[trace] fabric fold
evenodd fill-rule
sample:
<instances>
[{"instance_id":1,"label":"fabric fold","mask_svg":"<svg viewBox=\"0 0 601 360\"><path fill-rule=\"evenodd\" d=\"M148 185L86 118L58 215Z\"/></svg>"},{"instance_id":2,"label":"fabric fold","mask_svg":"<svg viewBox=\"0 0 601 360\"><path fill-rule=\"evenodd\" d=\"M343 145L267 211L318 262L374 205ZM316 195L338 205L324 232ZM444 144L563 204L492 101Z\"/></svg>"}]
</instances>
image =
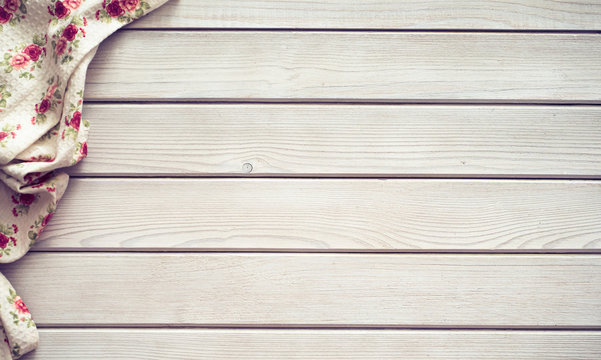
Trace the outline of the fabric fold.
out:
<instances>
[{"instance_id":1,"label":"fabric fold","mask_svg":"<svg viewBox=\"0 0 601 360\"><path fill-rule=\"evenodd\" d=\"M38 346L39 336L28 309L22 300L16 293L14 289L4 276L0 273L0 289L9 295L0 298L0 321L2 325L4 338L0 345L0 359L6 359L17 358L33 350Z\"/></svg>"},{"instance_id":2,"label":"fabric fold","mask_svg":"<svg viewBox=\"0 0 601 360\"><path fill-rule=\"evenodd\" d=\"M162 5L165 0L0 0L0 105L0 263L14 262L23 256L40 237L44 229L52 218L68 183L68 176L62 169L76 164L87 156L87 137L89 125L82 113L86 70L101 41L121 27ZM0 349L0 359L16 358L36 348L38 341L36 327L26 306L5 277L0 274L0 321L6 338Z\"/></svg>"}]
</instances>

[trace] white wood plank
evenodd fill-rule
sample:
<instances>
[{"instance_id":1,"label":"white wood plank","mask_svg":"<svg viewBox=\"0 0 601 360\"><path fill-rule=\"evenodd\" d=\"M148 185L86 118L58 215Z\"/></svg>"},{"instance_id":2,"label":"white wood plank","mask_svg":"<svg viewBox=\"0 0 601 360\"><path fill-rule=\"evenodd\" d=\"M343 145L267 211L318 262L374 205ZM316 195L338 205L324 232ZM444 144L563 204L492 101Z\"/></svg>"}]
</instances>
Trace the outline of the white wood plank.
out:
<instances>
[{"instance_id":1,"label":"white wood plank","mask_svg":"<svg viewBox=\"0 0 601 360\"><path fill-rule=\"evenodd\" d=\"M263 100L286 101L309 100L419 101L582 102L600 103L601 96L601 34L442 33L340 32L214 32L124 31L104 42L89 69L86 94L87 100L226 100L249 101Z\"/></svg>"},{"instance_id":2,"label":"white wood plank","mask_svg":"<svg viewBox=\"0 0 601 360\"><path fill-rule=\"evenodd\" d=\"M88 158L70 172L74 175L114 176L157 175L165 176L180 175L296 175L411 176L570 177L601 177L601 106L536 106L338 105L228 104L157 104L151 105L117 104L92 104L85 107L83 115L92 125Z\"/></svg>"},{"instance_id":3,"label":"white wood plank","mask_svg":"<svg viewBox=\"0 0 601 360\"><path fill-rule=\"evenodd\" d=\"M580 328L601 326L601 255L509 255L355 254L191 253L33 253L14 263L0 268L3 274L11 281L35 316L36 322L43 326L88 325L136 325L159 326L164 324L194 326L220 325L341 326L480 327L510 328L517 327L545 327Z\"/></svg>"},{"instance_id":4,"label":"white wood plank","mask_svg":"<svg viewBox=\"0 0 601 360\"><path fill-rule=\"evenodd\" d=\"M59 204L57 213L34 249L125 249L129 248L218 250L223 249L308 249L318 250L345 249L386 251L391 250L596 250L601 249L601 183L593 181L430 180L315 179L72 179L64 199Z\"/></svg>"},{"instance_id":5,"label":"white wood plank","mask_svg":"<svg viewBox=\"0 0 601 360\"><path fill-rule=\"evenodd\" d=\"M132 28L322 28L327 29L354 28L403 29L500 29L575 30L600 29L601 19L601 3L597 0L580 1L558 0L463 0L429 0L409 1L387 0L364 0L360 1L334 0L311 1L291 0L266 1L262 0L233 0L216 2L208 0L172 0L156 11L131 25Z\"/></svg>"},{"instance_id":6,"label":"white wood plank","mask_svg":"<svg viewBox=\"0 0 601 360\"><path fill-rule=\"evenodd\" d=\"M41 329L41 344L39 349L22 360L71 359L161 359L334 359L398 359L401 354L403 358L418 359L525 359L601 359L601 333L597 331L449 331L427 330L334 330L204 329Z\"/></svg>"}]
</instances>

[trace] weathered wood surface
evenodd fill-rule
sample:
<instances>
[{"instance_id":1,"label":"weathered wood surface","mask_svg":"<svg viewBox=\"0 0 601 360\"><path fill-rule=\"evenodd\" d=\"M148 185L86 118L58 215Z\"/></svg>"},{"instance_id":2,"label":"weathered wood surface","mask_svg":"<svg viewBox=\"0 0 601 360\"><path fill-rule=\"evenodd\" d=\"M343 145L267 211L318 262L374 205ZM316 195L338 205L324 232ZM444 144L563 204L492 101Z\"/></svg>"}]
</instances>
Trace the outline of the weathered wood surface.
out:
<instances>
[{"instance_id":1,"label":"weathered wood surface","mask_svg":"<svg viewBox=\"0 0 601 360\"><path fill-rule=\"evenodd\" d=\"M129 31L122 32L103 43L91 65L87 78L86 95L87 100L156 100L315 101L468 102L568 102L601 103L601 34L446 33L420 32L243 32L233 31L185 32Z\"/></svg>"},{"instance_id":2,"label":"weathered wood surface","mask_svg":"<svg viewBox=\"0 0 601 360\"><path fill-rule=\"evenodd\" d=\"M186 249L203 250L238 249L373 250L377 251L404 250L598 250L601 246L601 183L593 181L428 180L321 179L72 179L65 197L35 250L84 249Z\"/></svg>"},{"instance_id":3,"label":"weathered wood surface","mask_svg":"<svg viewBox=\"0 0 601 360\"><path fill-rule=\"evenodd\" d=\"M0 266L32 311L42 333L42 347L24 359L182 359L186 358L261 359L311 358L390 359L402 356L415 359L601 359L601 253L601 190L600 175L601 33L601 2L556 0L424 1L365 0L358 4L347 1L171 0L166 6L103 43L88 73L84 117L91 121L90 157L75 170L68 192L34 252L15 264ZM176 179L170 177L247 176L251 179ZM366 179L362 177L439 177L443 179ZM357 177L342 179L292 179L296 177ZM483 254L441 254L451 251ZM539 180L508 180L528 176ZM283 179L255 179L275 175Z\"/></svg>"},{"instance_id":4,"label":"weathered wood surface","mask_svg":"<svg viewBox=\"0 0 601 360\"><path fill-rule=\"evenodd\" d=\"M129 28L284 28L359 29L444 29L545 30L601 30L601 4L598 0L578 2L566 0L471 0L467 1L431 0L409 1L387 0L363 0L359 2L344 0L332 0L312 1L290 0L267 1L261 0L235 0L223 1L201 0L171 0L161 8L139 21L133 23Z\"/></svg>"},{"instance_id":5,"label":"weathered wood surface","mask_svg":"<svg viewBox=\"0 0 601 360\"><path fill-rule=\"evenodd\" d=\"M543 358L552 360L575 359L598 360L601 356L601 334L597 331L578 332L570 331L470 331L460 330L450 331L428 330L323 330L258 329L45 329L40 330L42 347L22 360L132 359L151 360L200 358L207 359L324 359L341 358L354 360L389 359L398 359L400 354L405 358L418 359L464 360L469 359L497 359L501 358L537 360Z\"/></svg>"},{"instance_id":6,"label":"weathered wood surface","mask_svg":"<svg viewBox=\"0 0 601 360\"><path fill-rule=\"evenodd\" d=\"M92 124L88 158L69 172L77 176L213 176L217 175L260 176L264 175L293 176L437 176L510 177L601 177L601 106L584 106L370 105L196 104L91 104L84 107L84 117Z\"/></svg>"},{"instance_id":7,"label":"weathered wood surface","mask_svg":"<svg viewBox=\"0 0 601 360\"><path fill-rule=\"evenodd\" d=\"M242 325L265 326L323 326L478 327L512 328L523 327L601 328L601 286L601 255L507 255L365 254L179 253L172 254L156 253L33 253L18 262L0 268L9 277L41 326L90 325L202 326L206 325L229 326Z\"/></svg>"}]
</instances>

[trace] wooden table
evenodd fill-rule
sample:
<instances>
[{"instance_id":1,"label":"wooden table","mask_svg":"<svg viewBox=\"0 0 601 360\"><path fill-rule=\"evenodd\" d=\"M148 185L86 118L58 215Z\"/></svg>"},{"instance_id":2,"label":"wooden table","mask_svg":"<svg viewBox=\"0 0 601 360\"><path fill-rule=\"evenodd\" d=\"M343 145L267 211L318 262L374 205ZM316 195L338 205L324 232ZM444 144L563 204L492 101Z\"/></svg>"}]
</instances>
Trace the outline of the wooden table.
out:
<instances>
[{"instance_id":1,"label":"wooden table","mask_svg":"<svg viewBox=\"0 0 601 360\"><path fill-rule=\"evenodd\" d=\"M601 359L601 48L601 2L476 0L465 1L331 0L311 1L289 0L172 0L163 8L112 36L102 45L89 69L84 116L91 124L88 158L72 171L70 187L42 240L26 258L2 270L21 292L41 329L41 347L26 359L426 359Z\"/></svg>"}]
</instances>

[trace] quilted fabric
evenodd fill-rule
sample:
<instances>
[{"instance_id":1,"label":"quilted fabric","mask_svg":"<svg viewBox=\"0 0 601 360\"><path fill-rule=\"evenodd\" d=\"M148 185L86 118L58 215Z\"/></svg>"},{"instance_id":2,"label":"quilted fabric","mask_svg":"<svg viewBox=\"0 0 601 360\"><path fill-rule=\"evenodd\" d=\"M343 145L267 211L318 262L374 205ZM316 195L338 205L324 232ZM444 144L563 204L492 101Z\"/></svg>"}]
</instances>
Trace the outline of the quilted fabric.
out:
<instances>
[{"instance_id":1,"label":"quilted fabric","mask_svg":"<svg viewBox=\"0 0 601 360\"><path fill-rule=\"evenodd\" d=\"M0 0L0 107L0 263L8 263L20 259L40 237L41 233L52 217L67 186L68 175L60 170L81 161L87 154L87 136L89 124L81 114L86 70L100 42L120 27L146 14L167 0ZM16 358L38 347L38 334L29 310L4 276L0 275L0 320L5 338L0 344L0 359Z\"/></svg>"}]
</instances>

